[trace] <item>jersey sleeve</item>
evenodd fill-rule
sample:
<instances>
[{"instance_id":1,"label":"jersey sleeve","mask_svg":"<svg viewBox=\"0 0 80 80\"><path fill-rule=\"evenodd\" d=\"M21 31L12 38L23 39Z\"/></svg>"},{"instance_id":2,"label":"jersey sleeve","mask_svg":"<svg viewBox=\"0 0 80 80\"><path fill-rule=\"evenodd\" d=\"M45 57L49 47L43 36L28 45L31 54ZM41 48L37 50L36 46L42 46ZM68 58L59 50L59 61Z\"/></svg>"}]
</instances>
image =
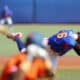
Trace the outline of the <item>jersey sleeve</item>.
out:
<instances>
[{"instance_id":1,"label":"jersey sleeve","mask_svg":"<svg viewBox=\"0 0 80 80\"><path fill-rule=\"evenodd\" d=\"M68 35L65 39L65 40L70 46L74 47L76 44L77 43L74 37L74 34L76 34L76 32L72 30L66 30L66 31Z\"/></svg>"},{"instance_id":2,"label":"jersey sleeve","mask_svg":"<svg viewBox=\"0 0 80 80\"><path fill-rule=\"evenodd\" d=\"M16 41L19 51L24 52L25 52L26 48L25 50L25 45L23 43L20 38L18 38L17 36Z\"/></svg>"},{"instance_id":3,"label":"jersey sleeve","mask_svg":"<svg viewBox=\"0 0 80 80\"><path fill-rule=\"evenodd\" d=\"M64 39L65 42L69 44L69 45L73 47L77 44L76 39L75 41L72 37L68 37Z\"/></svg>"}]
</instances>

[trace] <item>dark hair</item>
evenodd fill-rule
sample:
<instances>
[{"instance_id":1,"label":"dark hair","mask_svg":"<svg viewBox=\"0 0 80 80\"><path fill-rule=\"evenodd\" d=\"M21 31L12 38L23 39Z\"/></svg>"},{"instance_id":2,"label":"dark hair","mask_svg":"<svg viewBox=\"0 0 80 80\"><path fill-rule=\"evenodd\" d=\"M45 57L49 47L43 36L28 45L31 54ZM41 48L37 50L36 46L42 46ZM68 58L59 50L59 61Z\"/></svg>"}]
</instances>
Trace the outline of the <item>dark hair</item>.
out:
<instances>
[{"instance_id":1,"label":"dark hair","mask_svg":"<svg viewBox=\"0 0 80 80\"><path fill-rule=\"evenodd\" d=\"M27 37L25 41L25 45L26 47L31 44L32 44L32 41L30 37Z\"/></svg>"},{"instance_id":2,"label":"dark hair","mask_svg":"<svg viewBox=\"0 0 80 80\"><path fill-rule=\"evenodd\" d=\"M80 32L77 32L78 36L77 42L80 44Z\"/></svg>"}]
</instances>

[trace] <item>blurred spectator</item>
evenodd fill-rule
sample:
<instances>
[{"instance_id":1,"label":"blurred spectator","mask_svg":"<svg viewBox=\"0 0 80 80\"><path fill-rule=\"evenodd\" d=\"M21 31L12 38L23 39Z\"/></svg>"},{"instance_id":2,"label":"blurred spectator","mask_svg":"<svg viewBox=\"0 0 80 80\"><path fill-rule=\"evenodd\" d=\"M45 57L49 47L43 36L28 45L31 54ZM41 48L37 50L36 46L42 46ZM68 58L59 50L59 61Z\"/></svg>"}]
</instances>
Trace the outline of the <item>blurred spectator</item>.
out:
<instances>
[{"instance_id":1,"label":"blurred spectator","mask_svg":"<svg viewBox=\"0 0 80 80\"><path fill-rule=\"evenodd\" d=\"M10 29L12 32L12 23L13 25L12 14L13 16L12 12L7 5L5 6L4 6L3 10L1 12L1 17L0 24L5 24L5 23L9 24Z\"/></svg>"}]
</instances>

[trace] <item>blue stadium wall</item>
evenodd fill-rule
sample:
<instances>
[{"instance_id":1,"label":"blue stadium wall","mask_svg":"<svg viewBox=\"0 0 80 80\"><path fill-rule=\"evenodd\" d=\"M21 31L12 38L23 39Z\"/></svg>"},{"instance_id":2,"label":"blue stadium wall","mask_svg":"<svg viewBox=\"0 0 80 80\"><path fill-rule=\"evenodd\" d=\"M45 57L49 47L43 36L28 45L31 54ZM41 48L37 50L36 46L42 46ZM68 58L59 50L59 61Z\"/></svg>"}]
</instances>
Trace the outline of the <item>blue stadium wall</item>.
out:
<instances>
[{"instance_id":1,"label":"blue stadium wall","mask_svg":"<svg viewBox=\"0 0 80 80\"><path fill-rule=\"evenodd\" d=\"M0 12L1 10L2 9L4 5L8 5L10 8L11 9L12 9L14 14L13 15L13 19L15 23L30 23L34 22L41 23L79 23L80 21L80 0L0 0Z\"/></svg>"}]
</instances>

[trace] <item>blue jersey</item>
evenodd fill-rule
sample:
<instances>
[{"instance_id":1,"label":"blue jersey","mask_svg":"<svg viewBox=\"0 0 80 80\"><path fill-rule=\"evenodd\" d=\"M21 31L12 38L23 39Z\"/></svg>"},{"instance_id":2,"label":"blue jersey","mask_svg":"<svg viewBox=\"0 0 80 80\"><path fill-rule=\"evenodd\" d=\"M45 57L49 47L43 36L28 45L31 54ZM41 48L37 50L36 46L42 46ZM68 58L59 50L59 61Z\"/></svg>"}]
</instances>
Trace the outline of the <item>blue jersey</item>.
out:
<instances>
[{"instance_id":1,"label":"blue jersey","mask_svg":"<svg viewBox=\"0 0 80 80\"><path fill-rule=\"evenodd\" d=\"M2 14L1 12L1 17L4 18L13 16L12 15L12 11L11 10L7 8L8 9L3 9Z\"/></svg>"},{"instance_id":2,"label":"blue jersey","mask_svg":"<svg viewBox=\"0 0 80 80\"><path fill-rule=\"evenodd\" d=\"M71 30L63 30L54 35L48 38L49 46L50 44L51 49L59 53L59 55L64 55L64 54L75 46L77 42L76 41L72 36L74 33L75 35L75 32Z\"/></svg>"}]
</instances>

